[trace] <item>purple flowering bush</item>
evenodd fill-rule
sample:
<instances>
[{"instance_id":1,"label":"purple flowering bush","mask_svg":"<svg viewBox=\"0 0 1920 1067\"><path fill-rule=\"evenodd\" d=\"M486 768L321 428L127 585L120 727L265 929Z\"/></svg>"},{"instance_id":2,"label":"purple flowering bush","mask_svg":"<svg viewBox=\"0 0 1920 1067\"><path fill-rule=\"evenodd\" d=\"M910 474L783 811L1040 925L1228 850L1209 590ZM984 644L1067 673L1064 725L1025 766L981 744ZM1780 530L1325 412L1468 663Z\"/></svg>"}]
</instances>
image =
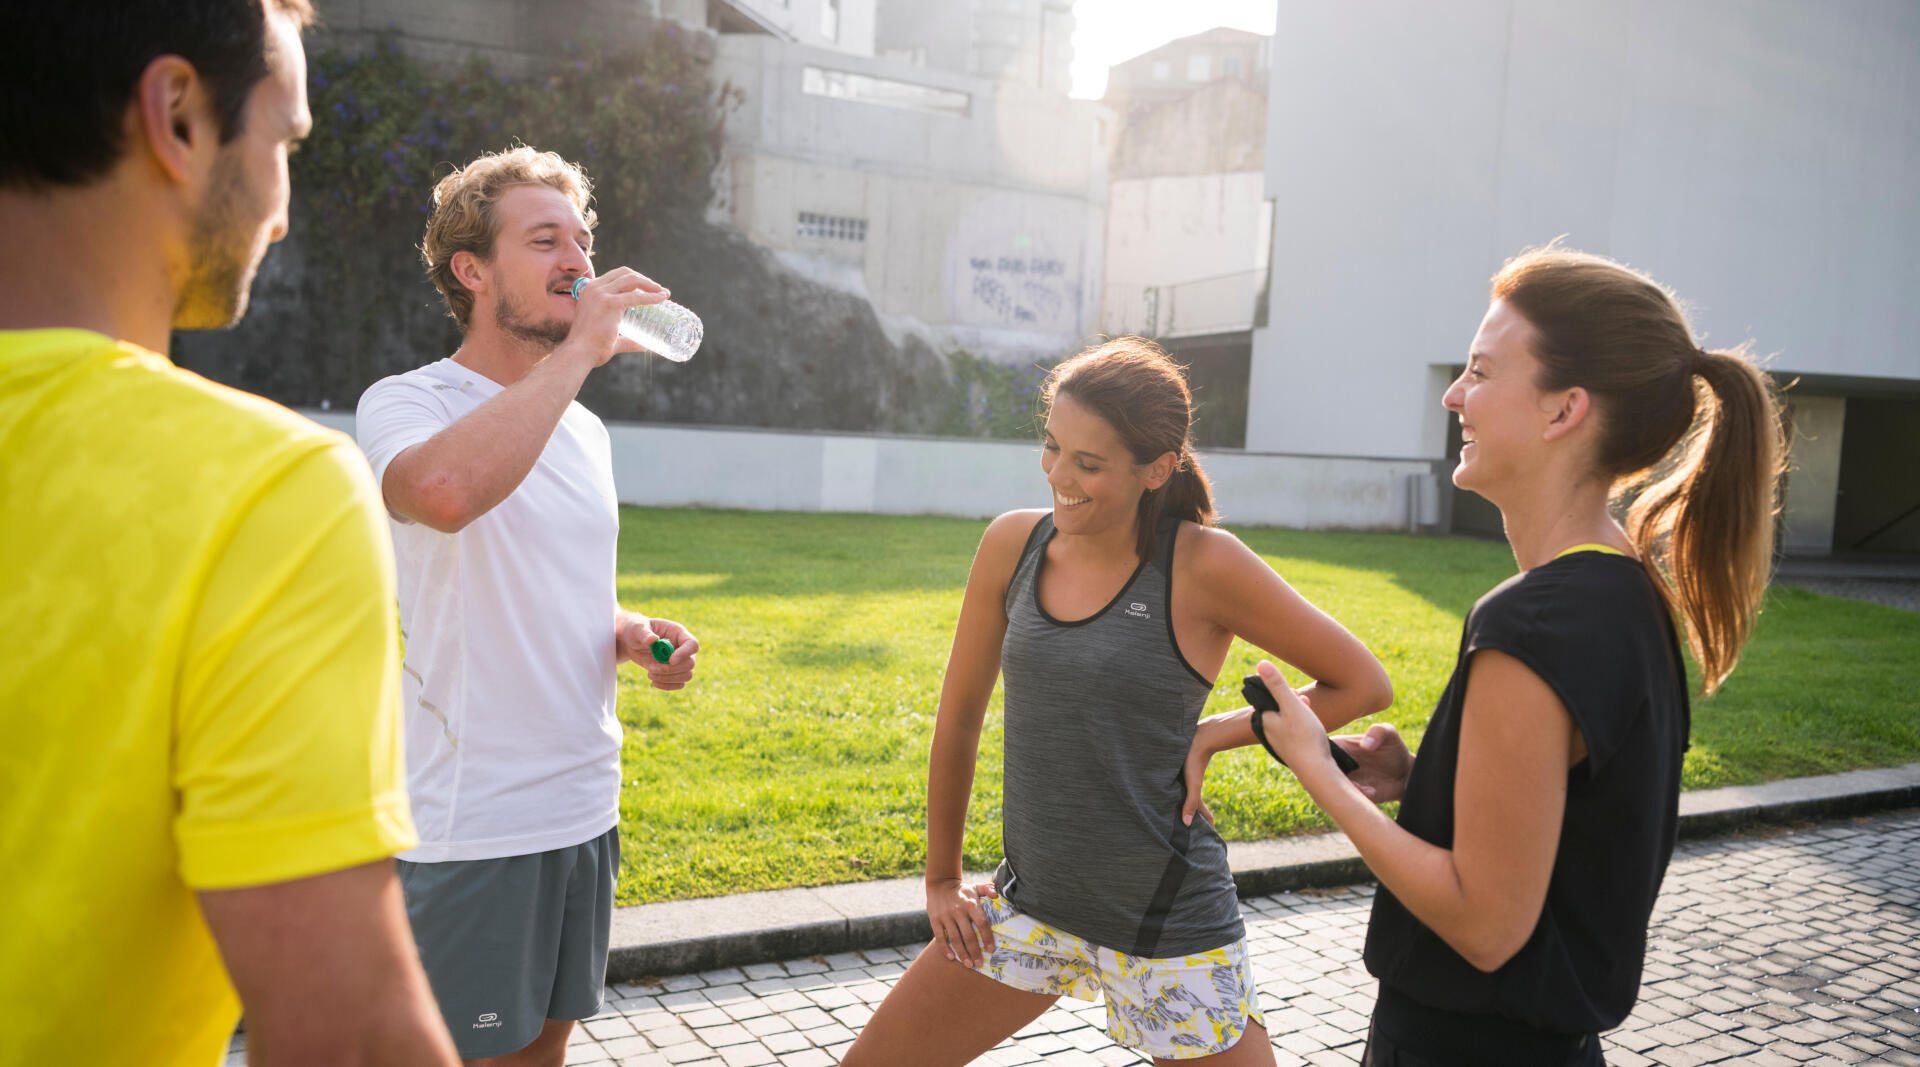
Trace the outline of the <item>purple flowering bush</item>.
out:
<instances>
[{"instance_id":1,"label":"purple flowering bush","mask_svg":"<svg viewBox=\"0 0 1920 1067\"><path fill-rule=\"evenodd\" d=\"M713 84L698 41L685 34L656 32L621 50L564 46L529 63L539 74L504 73L477 56L460 63L429 63L413 55L391 34L358 51L318 50L309 61L309 96L316 127L290 162L293 196L290 237L267 258L253 289L253 311L233 330L180 334L174 352L181 366L293 405L348 405L375 379L453 350L459 335L420 265L418 249L433 186L439 178L482 152L523 144L555 151L583 165L594 182L599 246L608 262L632 262L662 228L699 222L712 195L711 174L719 159L724 119L742 95L730 86Z\"/></svg>"},{"instance_id":2,"label":"purple flowering bush","mask_svg":"<svg viewBox=\"0 0 1920 1067\"><path fill-rule=\"evenodd\" d=\"M583 165L595 182L598 209L604 222L623 230L658 209L700 210L710 195L709 177L718 160L723 118L740 97L737 88L711 85L707 68L679 35L662 33L637 48L617 52L577 49L542 76L514 77L496 72L478 55L451 69L436 68L407 54L391 36L363 54L321 53L311 62L309 92L316 129L292 162L295 197L305 221L355 242L359 226L418 225L435 179L483 151L524 144L557 152Z\"/></svg>"}]
</instances>

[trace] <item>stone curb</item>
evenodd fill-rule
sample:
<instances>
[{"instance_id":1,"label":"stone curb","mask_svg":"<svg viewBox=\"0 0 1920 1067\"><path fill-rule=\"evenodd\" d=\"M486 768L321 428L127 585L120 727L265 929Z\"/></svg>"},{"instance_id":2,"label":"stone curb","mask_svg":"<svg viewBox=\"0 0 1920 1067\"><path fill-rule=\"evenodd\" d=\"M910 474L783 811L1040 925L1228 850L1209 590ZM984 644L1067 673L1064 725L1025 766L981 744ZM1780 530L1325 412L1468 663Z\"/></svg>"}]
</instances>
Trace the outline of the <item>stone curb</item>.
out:
<instances>
[{"instance_id":1,"label":"stone curb","mask_svg":"<svg viewBox=\"0 0 1920 1067\"><path fill-rule=\"evenodd\" d=\"M607 980L613 982L907 944L930 937L919 877L821 887L759 892L618 908L613 918ZM1718 835L1757 823L1784 823L1920 805L1920 762L1903 766L1684 793L1681 798L1679 836L1684 839ZM1252 896L1373 881L1370 873L1343 833L1228 844L1229 859L1240 895Z\"/></svg>"}]
</instances>

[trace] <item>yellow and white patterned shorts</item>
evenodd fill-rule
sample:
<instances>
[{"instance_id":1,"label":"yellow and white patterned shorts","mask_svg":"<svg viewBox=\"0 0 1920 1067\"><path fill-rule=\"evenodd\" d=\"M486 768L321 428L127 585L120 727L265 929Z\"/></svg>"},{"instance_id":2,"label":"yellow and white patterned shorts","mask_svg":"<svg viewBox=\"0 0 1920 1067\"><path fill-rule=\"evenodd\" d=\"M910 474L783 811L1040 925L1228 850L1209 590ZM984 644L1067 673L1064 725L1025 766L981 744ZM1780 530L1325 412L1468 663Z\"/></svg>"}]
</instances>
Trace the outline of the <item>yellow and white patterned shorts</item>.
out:
<instances>
[{"instance_id":1,"label":"yellow and white patterned shorts","mask_svg":"<svg viewBox=\"0 0 1920 1067\"><path fill-rule=\"evenodd\" d=\"M1224 1052L1238 1042L1250 1022L1264 1025L1245 939L1207 952L1159 959L1125 955L1097 945L1028 916L997 897L980 900L992 927L995 949L977 971L1021 990L1107 1004L1107 1031L1112 1041L1164 1059L1192 1059Z\"/></svg>"}]
</instances>

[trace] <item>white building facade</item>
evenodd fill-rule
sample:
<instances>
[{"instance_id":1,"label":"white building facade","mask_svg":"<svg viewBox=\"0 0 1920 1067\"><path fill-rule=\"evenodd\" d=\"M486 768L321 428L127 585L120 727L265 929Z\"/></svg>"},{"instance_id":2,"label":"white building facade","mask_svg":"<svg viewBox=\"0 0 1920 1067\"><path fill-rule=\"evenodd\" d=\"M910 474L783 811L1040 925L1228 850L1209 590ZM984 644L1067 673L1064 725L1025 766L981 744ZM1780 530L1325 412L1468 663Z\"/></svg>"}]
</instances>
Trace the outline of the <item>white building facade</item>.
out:
<instances>
[{"instance_id":1,"label":"white building facade","mask_svg":"<svg viewBox=\"0 0 1920 1067\"><path fill-rule=\"evenodd\" d=\"M1109 191L1100 329L1106 335L1140 334L1157 339L1186 367L1197 405L1196 440L1208 447L1235 448L1244 445L1250 338L1266 288L1272 210L1265 193L1266 81L1269 38L1232 28L1216 28L1162 45L1111 67L1105 101L1121 121L1109 163Z\"/></svg>"},{"instance_id":2,"label":"white building facade","mask_svg":"<svg viewBox=\"0 0 1920 1067\"><path fill-rule=\"evenodd\" d=\"M1121 119L1109 165L1109 190L1101 331L1110 334L1139 333L1165 339L1248 331L1266 279L1272 218L1265 192L1266 68L1254 65L1267 53L1268 38L1223 28L1171 42L1112 68L1106 102ZM1204 72L1229 64L1239 73L1172 82L1152 76L1172 64Z\"/></svg>"},{"instance_id":3,"label":"white building facade","mask_svg":"<svg viewBox=\"0 0 1920 1067\"><path fill-rule=\"evenodd\" d=\"M1267 191L1275 204L1268 326L1254 331L1247 448L1258 451L1431 458L1444 492L1451 420L1439 401L1485 309L1488 277L1514 252L1555 239L1641 268L1680 293L1705 344L1725 348L1749 339L1791 391L1797 428L1782 543L1799 553L1920 551L1920 340L1920 9L1901 0L1729 4L1706 0L1594 5L1565 0L1289 0L1280 6L1269 92Z\"/></svg>"}]
</instances>

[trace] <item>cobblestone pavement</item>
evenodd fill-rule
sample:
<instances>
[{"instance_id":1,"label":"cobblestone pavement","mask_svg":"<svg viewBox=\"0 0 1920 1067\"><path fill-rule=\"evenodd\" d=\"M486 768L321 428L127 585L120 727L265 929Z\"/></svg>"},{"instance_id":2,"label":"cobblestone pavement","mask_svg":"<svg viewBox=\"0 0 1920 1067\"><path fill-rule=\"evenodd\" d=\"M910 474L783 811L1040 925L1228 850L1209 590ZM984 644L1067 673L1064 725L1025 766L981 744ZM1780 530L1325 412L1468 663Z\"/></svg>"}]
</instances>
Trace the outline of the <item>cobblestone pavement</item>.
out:
<instances>
[{"instance_id":1,"label":"cobblestone pavement","mask_svg":"<svg viewBox=\"0 0 1920 1067\"><path fill-rule=\"evenodd\" d=\"M1604 1037L1611 1067L1724 1063L1773 1067L1877 1063L1920 1066L1920 811L1911 810L1784 832L1684 843L1678 849L1655 912L1640 1002L1625 1024ZM567 1063L633 1067L821 1067L835 1063L919 946L789 961L610 987L605 1012L577 1028ZM1373 890L1357 887L1249 899L1242 902L1262 1001L1279 1064L1354 1065L1361 1051L1376 984L1358 962ZM984 1064L1117 1065L1147 1062L1106 1040L1103 1006L1063 1000L1034 1023L978 1061Z\"/></svg>"},{"instance_id":2,"label":"cobblestone pavement","mask_svg":"<svg viewBox=\"0 0 1920 1067\"><path fill-rule=\"evenodd\" d=\"M1817 594L1870 601L1912 611L1920 611L1920 580L1828 577L1788 577L1779 579L1780 584L1796 586Z\"/></svg>"}]
</instances>

